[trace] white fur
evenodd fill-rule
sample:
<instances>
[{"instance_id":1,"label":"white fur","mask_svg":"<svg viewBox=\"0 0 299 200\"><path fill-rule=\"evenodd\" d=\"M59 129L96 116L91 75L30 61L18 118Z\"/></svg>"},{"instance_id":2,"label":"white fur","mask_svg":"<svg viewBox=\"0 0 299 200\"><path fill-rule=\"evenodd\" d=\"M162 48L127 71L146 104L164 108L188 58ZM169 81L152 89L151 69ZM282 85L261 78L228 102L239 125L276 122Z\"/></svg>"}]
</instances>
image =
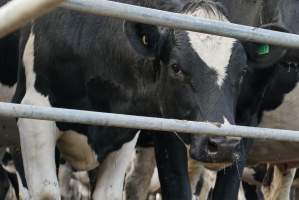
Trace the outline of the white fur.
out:
<instances>
[{"instance_id":1,"label":"white fur","mask_svg":"<svg viewBox=\"0 0 299 200\"><path fill-rule=\"evenodd\" d=\"M9 188L4 199L5 200L17 200L17 199L13 186L10 184Z\"/></svg>"},{"instance_id":2,"label":"white fur","mask_svg":"<svg viewBox=\"0 0 299 200\"><path fill-rule=\"evenodd\" d=\"M106 200L119 200L123 199L123 187L125 175L126 171L134 153L135 147L140 131L136 135L134 139L127 143L123 144L121 149L108 155L104 162L100 166L98 173L97 182L95 190L93 195L93 199Z\"/></svg>"},{"instance_id":3,"label":"white fur","mask_svg":"<svg viewBox=\"0 0 299 200\"><path fill-rule=\"evenodd\" d=\"M62 198L68 200L72 198L72 189L70 185L70 181L72 177L72 170L68 163L64 163L66 164L60 165L59 170L58 176L60 185L60 189Z\"/></svg>"},{"instance_id":4,"label":"white fur","mask_svg":"<svg viewBox=\"0 0 299 200\"><path fill-rule=\"evenodd\" d=\"M22 183L21 177L20 176L18 172L16 172L17 179L19 190L19 194L18 194L20 199L23 200L30 200L30 195L28 190Z\"/></svg>"},{"instance_id":5,"label":"white fur","mask_svg":"<svg viewBox=\"0 0 299 200\"><path fill-rule=\"evenodd\" d=\"M62 198L65 200L89 200L91 196L91 193L89 185L89 180L87 172L74 172L71 167L67 162L66 164L60 165L59 172L59 179Z\"/></svg>"},{"instance_id":6,"label":"white fur","mask_svg":"<svg viewBox=\"0 0 299 200\"><path fill-rule=\"evenodd\" d=\"M9 161L7 165L2 165L3 169L9 173L14 174L17 176L17 180L19 191L18 197L19 196L21 200L29 200L30 198L29 191L23 186L21 178L19 174L16 169L14 164L13 161Z\"/></svg>"},{"instance_id":7,"label":"white fur","mask_svg":"<svg viewBox=\"0 0 299 200\"><path fill-rule=\"evenodd\" d=\"M203 172L202 176L204 177L204 181L198 198L199 200L203 199L207 199L210 191L214 186L216 181L216 173L217 172L213 171L203 168L204 171Z\"/></svg>"},{"instance_id":8,"label":"white fur","mask_svg":"<svg viewBox=\"0 0 299 200\"><path fill-rule=\"evenodd\" d=\"M216 172L207 169L199 162L190 158L188 160L188 170L191 187L193 195L193 198L191 199L195 200L208 199L208 197L210 190L214 187L216 180ZM204 180L203 181L202 188L201 186L198 196L196 193L195 195L196 189L196 187L200 179Z\"/></svg>"},{"instance_id":9,"label":"white fur","mask_svg":"<svg viewBox=\"0 0 299 200\"><path fill-rule=\"evenodd\" d=\"M88 175L89 174L85 171L81 172L73 172L72 177L70 184L74 189L74 194L77 198L78 199L82 200L86 199L89 200L91 196L91 193L89 185L90 181Z\"/></svg>"},{"instance_id":10,"label":"white fur","mask_svg":"<svg viewBox=\"0 0 299 200\"><path fill-rule=\"evenodd\" d=\"M162 197L160 193L155 193L157 194L153 194L149 195L149 196L148 200L162 200Z\"/></svg>"},{"instance_id":11,"label":"white fur","mask_svg":"<svg viewBox=\"0 0 299 200\"><path fill-rule=\"evenodd\" d=\"M242 179L243 180L247 183L251 185L253 185L260 186L261 184L261 182L257 181L254 176L255 175L255 171L254 169L249 167L245 167L243 172Z\"/></svg>"},{"instance_id":12,"label":"white fur","mask_svg":"<svg viewBox=\"0 0 299 200\"><path fill-rule=\"evenodd\" d=\"M246 199L243 186L241 183L239 190L238 196L238 200L246 200Z\"/></svg>"},{"instance_id":13,"label":"white fur","mask_svg":"<svg viewBox=\"0 0 299 200\"><path fill-rule=\"evenodd\" d=\"M153 175L151 179L150 187L149 191L150 193L154 193L158 191L160 188L160 183L159 178L158 171L157 167L155 167Z\"/></svg>"},{"instance_id":14,"label":"white fur","mask_svg":"<svg viewBox=\"0 0 299 200\"><path fill-rule=\"evenodd\" d=\"M156 169L156 165L154 149L153 147L145 148L140 147L136 147L136 152L134 157L131 163L130 169L128 171L126 177L126 184L125 186L126 200L136 200L134 199L142 200L146 200L146 199L148 192L152 193L156 192L155 188L156 189L159 189L160 185L159 183L152 186L151 183L152 185L153 178L155 181L156 176L154 175L153 174ZM154 186L158 185L157 187Z\"/></svg>"},{"instance_id":15,"label":"white fur","mask_svg":"<svg viewBox=\"0 0 299 200\"><path fill-rule=\"evenodd\" d=\"M41 120L25 119L18 119L18 125L20 136L25 173L30 193L32 199L51 199L60 200L60 192L58 182L56 175L56 171L55 158L54 160L56 139L58 138L58 131L54 122ZM50 106L48 97L44 96L35 90L34 84L36 79L36 75L33 69L34 63L34 41L35 37L33 33L31 33L25 47L23 58L23 63L25 68L26 80L26 93L21 103L24 104L46 106Z\"/></svg>"},{"instance_id":16,"label":"white fur","mask_svg":"<svg viewBox=\"0 0 299 200\"><path fill-rule=\"evenodd\" d=\"M226 117L222 117L224 118L224 123L222 124L227 125L231 125L231 124L227 119Z\"/></svg>"},{"instance_id":17,"label":"white fur","mask_svg":"<svg viewBox=\"0 0 299 200\"><path fill-rule=\"evenodd\" d=\"M286 170L287 171L282 171L276 166L274 166L273 179L271 183L270 187L268 187L262 186L262 190L264 197L265 200L288 200L290 196L290 189L295 175L296 169Z\"/></svg>"},{"instance_id":18,"label":"white fur","mask_svg":"<svg viewBox=\"0 0 299 200\"><path fill-rule=\"evenodd\" d=\"M232 52L233 45L236 41L236 39L229 38L225 37L202 33L187 31L188 36L192 47L197 53L200 58L207 64L207 66L216 71L217 75L217 84L221 87L226 77L227 73L227 67L229 63ZM227 19L217 11L211 12L204 10L206 9L199 8L193 13L187 13L189 15L207 19L218 20L223 21L227 21Z\"/></svg>"}]
</instances>

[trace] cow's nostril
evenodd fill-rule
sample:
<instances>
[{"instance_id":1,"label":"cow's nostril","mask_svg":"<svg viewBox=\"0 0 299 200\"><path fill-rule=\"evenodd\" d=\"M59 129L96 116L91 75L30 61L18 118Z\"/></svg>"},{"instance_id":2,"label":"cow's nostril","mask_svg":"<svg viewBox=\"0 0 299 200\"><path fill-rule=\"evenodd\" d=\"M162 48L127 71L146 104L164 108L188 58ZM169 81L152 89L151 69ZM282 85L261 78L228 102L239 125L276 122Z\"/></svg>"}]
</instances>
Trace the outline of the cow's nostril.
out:
<instances>
[{"instance_id":1,"label":"cow's nostril","mask_svg":"<svg viewBox=\"0 0 299 200\"><path fill-rule=\"evenodd\" d=\"M214 141L209 140L207 146L208 152L212 153L216 153L218 151L218 147L217 143L213 142Z\"/></svg>"}]
</instances>

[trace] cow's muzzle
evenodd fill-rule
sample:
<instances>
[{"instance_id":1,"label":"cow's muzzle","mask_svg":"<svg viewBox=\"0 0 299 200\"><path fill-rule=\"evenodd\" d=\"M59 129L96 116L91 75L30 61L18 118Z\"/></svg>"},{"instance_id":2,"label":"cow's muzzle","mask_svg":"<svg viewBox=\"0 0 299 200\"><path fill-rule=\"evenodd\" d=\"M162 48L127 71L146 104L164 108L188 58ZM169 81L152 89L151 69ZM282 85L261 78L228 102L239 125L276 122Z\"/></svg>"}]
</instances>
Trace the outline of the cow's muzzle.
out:
<instances>
[{"instance_id":1,"label":"cow's muzzle","mask_svg":"<svg viewBox=\"0 0 299 200\"><path fill-rule=\"evenodd\" d=\"M205 163L227 163L225 164L231 163L238 160L239 158L238 151L239 153L240 140L239 138L223 137L205 137L200 140L200 142L197 141L194 145L191 144L190 153L191 158L199 161Z\"/></svg>"}]
</instances>

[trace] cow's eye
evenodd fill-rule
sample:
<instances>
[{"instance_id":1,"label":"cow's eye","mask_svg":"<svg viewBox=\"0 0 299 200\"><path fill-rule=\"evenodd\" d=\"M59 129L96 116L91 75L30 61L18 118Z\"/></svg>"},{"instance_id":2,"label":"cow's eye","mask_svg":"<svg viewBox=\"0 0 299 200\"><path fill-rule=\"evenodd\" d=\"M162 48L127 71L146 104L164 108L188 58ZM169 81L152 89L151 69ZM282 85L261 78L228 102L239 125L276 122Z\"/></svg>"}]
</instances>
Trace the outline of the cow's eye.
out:
<instances>
[{"instance_id":1,"label":"cow's eye","mask_svg":"<svg viewBox=\"0 0 299 200\"><path fill-rule=\"evenodd\" d=\"M176 74L181 73L181 67L177 64L173 64L171 65L172 69Z\"/></svg>"},{"instance_id":2,"label":"cow's eye","mask_svg":"<svg viewBox=\"0 0 299 200\"><path fill-rule=\"evenodd\" d=\"M142 42L144 46L148 46L148 43L149 45L148 39L146 35L143 35L142 38Z\"/></svg>"}]
</instances>

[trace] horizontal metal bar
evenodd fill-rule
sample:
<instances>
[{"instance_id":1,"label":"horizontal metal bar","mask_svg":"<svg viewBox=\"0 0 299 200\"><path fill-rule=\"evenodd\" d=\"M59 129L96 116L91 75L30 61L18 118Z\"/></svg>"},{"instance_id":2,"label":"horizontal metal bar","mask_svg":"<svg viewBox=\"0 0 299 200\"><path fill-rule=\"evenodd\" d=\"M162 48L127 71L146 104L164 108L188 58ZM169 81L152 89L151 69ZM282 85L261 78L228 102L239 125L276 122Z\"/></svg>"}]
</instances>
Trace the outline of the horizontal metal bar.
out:
<instances>
[{"instance_id":1,"label":"horizontal metal bar","mask_svg":"<svg viewBox=\"0 0 299 200\"><path fill-rule=\"evenodd\" d=\"M31 21L31 20L48 12L59 5L64 0L12 0L0 8L0 38L16 30L27 23Z\"/></svg>"},{"instance_id":2,"label":"horizontal metal bar","mask_svg":"<svg viewBox=\"0 0 299 200\"><path fill-rule=\"evenodd\" d=\"M295 142L299 142L299 132L296 131L262 128L235 126L226 124L224 125L212 123L199 122L160 118L136 116L119 114L85 111L66 109L36 106L5 103L0 103L0 116L9 117L31 118L32 119L50 120L64 122L85 124L103 126L107 126L138 129L166 131L184 133L190 133L198 135L211 135L226 136L241 137L266 139Z\"/></svg>"},{"instance_id":3,"label":"horizontal metal bar","mask_svg":"<svg viewBox=\"0 0 299 200\"><path fill-rule=\"evenodd\" d=\"M283 33L259 28L241 25L225 22L212 20L202 19L198 17L194 17L181 14L163 11L121 3L104 0L66 0L62 5L63 7L79 11L91 13L99 15L109 16L149 24L151 24L188 30L198 32L208 33L223 36L235 38L246 41L250 41L264 43L293 48L299 48L299 36L294 34Z\"/></svg>"}]
</instances>

